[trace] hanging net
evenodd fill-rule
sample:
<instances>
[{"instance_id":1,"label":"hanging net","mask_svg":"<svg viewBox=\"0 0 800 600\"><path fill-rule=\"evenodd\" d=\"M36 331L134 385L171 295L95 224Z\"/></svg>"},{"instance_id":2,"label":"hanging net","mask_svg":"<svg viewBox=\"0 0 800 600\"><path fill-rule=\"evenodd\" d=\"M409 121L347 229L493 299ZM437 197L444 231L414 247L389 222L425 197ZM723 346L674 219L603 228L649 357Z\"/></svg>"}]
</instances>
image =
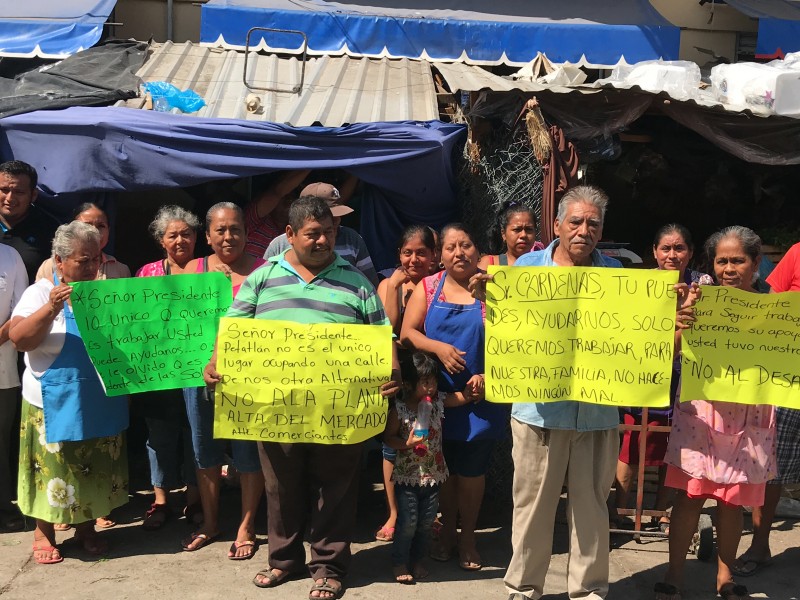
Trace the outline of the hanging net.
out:
<instances>
[{"instance_id":1,"label":"hanging net","mask_svg":"<svg viewBox=\"0 0 800 600\"><path fill-rule=\"evenodd\" d=\"M540 229L542 200L543 174L537 155L549 157L549 145L543 147L541 133L535 123L531 124L533 111L512 130L504 122L493 121L490 131L484 135L473 136L465 144L459 176L463 221L475 233L477 243L482 252L500 253L499 240L491 240L490 231L495 223L501 205L506 201L513 201L527 206L532 209L536 217L537 233Z\"/></svg>"}]
</instances>

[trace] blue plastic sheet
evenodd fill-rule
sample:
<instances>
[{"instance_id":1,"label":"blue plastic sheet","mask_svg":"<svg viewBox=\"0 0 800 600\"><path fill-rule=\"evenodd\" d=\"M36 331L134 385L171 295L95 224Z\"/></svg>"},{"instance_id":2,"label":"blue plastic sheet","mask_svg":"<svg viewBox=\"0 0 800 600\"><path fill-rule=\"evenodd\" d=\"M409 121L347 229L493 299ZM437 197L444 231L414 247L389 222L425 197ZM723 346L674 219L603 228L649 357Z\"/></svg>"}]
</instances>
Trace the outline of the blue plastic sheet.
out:
<instances>
[{"instance_id":1,"label":"blue plastic sheet","mask_svg":"<svg viewBox=\"0 0 800 600\"><path fill-rule=\"evenodd\" d=\"M163 113L176 108L185 113L191 113L200 109L206 105L204 99L192 90L186 90L182 91L172 84L162 81L142 83L142 87L151 95L155 110Z\"/></svg>"},{"instance_id":2,"label":"blue plastic sheet","mask_svg":"<svg viewBox=\"0 0 800 600\"><path fill-rule=\"evenodd\" d=\"M759 22L758 36L756 50L756 56L770 58L781 57L788 53L800 51L800 20L765 19L761 18Z\"/></svg>"},{"instance_id":3,"label":"blue plastic sheet","mask_svg":"<svg viewBox=\"0 0 800 600\"><path fill-rule=\"evenodd\" d=\"M192 186L208 181L251 176L284 169L346 169L366 183L366 198L361 207L361 232L379 269L395 265L394 242L405 224L419 222L440 226L458 215L452 159L465 143L466 127L437 121L357 124L338 128L309 127L298 128L267 122L192 117L117 107L92 108L78 107L64 110L40 111L0 119L0 158L25 160L39 169L41 190L50 197L79 192L130 191Z\"/></svg>"}]
</instances>

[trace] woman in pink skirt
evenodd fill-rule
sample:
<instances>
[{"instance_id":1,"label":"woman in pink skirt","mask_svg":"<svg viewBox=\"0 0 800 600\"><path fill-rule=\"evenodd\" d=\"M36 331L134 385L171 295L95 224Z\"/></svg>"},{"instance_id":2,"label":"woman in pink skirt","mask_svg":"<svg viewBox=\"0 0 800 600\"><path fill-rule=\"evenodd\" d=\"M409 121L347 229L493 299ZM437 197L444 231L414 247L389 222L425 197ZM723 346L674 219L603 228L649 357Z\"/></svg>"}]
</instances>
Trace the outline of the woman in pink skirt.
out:
<instances>
[{"instance_id":1,"label":"woman in pink skirt","mask_svg":"<svg viewBox=\"0 0 800 600\"><path fill-rule=\"evenodd\" d=\"M707 499L715 499L717 504L717 530L718 564L716 591L725 600L740 600L750 597L746 588L734 582L732 571L743 527L742 506L760 506L763 502L766 482L775 476L775 426L774 407L767 405L748 405L717 401L698 401L678 403L665 459L667 470L665 485L678 490L673 511L669 542L669 566L663 582L655 584L656 600L679 600L686 556L704 504ZM733 226L712 235L706 243L705 249L718 284L754 292L761 252L761 241L753 231L745 227Z\"/></svg>"}]
</instances>

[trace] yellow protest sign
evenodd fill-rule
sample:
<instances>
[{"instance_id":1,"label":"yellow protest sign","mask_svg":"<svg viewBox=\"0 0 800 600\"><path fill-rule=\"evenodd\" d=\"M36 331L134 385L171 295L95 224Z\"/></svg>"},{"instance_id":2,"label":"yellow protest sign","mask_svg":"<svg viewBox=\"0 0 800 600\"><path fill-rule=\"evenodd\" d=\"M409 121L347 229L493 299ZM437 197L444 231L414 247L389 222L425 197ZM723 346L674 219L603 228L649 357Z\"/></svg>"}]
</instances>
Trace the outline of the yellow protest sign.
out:
<instances>
[{"instance_id":1,"label":"yellow protest sign","mask_svg":"<svg viewBox=\"0 0 800 600\"><path fill-rule=\"evenodd\" d=\"M766 295L746 292L730 287L702 286L702 296L695 308L697 320L693 327L682 334L682 371L681 400L715 400L749 404L770 404L798 409L800 405L800 294L793 292Z\"/></svg>"},{"instance_id":2,"label":"yellow protest sign","mask_svg":"<svg viewBox=\"0 0 800 600\"><path fill-rule=\"evenodd\" d=\"M674 347L677 273L668 271L569 267L490 267L493 280L487 283L485 369L487 399L496 402L542 402L574 400L606 405L660 407L669 405L669 390Z\"/></svg>"},{"instance_id":3,"label":"yellow protest sign","mask_svg":"<svg viewBox=\"0 0 800 600\"><path fill-rule=\"evenodd\" d=\"M380 387L391 377L392 334L390 326L324 323L310 324L256 319L222 318L220 324L217 345L217 370L223 378L216 387L214 435L218 438L269 441L286 443L305 442L332 444L351 444L364 441L382 432L385 427L388 406L387 401L380 393Z\"/></svg>"}]
</instances>

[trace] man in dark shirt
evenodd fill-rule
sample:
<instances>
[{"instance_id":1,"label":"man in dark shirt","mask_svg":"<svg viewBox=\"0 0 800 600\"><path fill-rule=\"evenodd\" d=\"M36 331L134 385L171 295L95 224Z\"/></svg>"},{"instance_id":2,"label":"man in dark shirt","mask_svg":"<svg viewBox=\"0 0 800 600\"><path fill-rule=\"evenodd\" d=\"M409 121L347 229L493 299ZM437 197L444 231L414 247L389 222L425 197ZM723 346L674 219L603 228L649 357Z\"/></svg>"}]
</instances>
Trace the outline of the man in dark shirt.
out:
<instances>
[{"instance_id":1,"label":"man in dark shirt","mask_svg":"<svg viewBox=\"0 0 800 600\"><path fill-rule=\"evenodd\" d=\"M0 164L0 227L2 234L0 242L14 248L22 257L30 282L35 281L35 275L41 263L51 255L51 244L55 230L59 224L53 217L37 208L34 204L38 193L36 188L38 180L37 172L32 166L24 162L15 160Z\"/></svg>"}]
</instances>

